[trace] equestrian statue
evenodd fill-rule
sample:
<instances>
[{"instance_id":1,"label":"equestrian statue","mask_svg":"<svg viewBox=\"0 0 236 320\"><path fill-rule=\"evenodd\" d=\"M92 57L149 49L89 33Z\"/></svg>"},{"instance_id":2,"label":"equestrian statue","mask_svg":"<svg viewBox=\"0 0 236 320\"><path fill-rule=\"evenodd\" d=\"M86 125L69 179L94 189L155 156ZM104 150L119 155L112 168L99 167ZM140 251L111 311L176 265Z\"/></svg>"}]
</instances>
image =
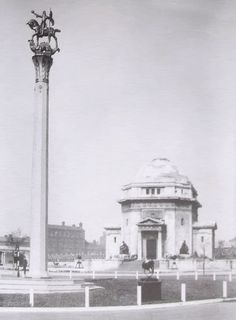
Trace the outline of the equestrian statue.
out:
<instances>
[{"instance_id":1,"label":"equestrian statue","mask_svg":"<svg viewBox=\"0 0 236 320\"><path fill-rule=\"evenodd\" d=\"M143 260L142 267L142 268L145 274L148 273L149 276L152 276L154 273L154 261L152 260L145 260L144 262Z\"/></svg>"},{"instance_id":2,"label":"equestrian statue","mask_svg":"<svg viewBox=\"0 0 236 320\"><path fill-rule=\"evenodd\" d=\"M52 26L54 26L53 12L50 10L49 15L47 15L46 11L43 11L41 15L32 10L31 12L36 18L28 21L27 24L34 32L33 36L32 36L31 40L29 40L30 47L33 52L38 54L43 53L45 53L51 55L58 51L59 53L60 49L58 47L58 43L56 35L56 33L61 32L59 29L56 29ZM40 39L45 37L47 37L48 42L39 42L39 38ZM52 48L50 42L51 44L51 38L53 38L55 42L55 48ZM37 19L41 19L40 23L36 20Z\"/></svg>"}]
</instances>

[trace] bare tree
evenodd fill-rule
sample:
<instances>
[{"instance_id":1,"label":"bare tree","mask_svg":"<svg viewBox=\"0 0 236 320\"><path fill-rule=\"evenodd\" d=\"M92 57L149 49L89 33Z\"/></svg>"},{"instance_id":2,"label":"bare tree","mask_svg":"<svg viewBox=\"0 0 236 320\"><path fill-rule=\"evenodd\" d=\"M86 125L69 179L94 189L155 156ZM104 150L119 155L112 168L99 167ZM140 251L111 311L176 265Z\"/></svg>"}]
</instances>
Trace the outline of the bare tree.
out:
<instances>
[{"instance_id":1,"label":"bare tree","mask_svg":"<svg viewBox=\"0 0 236 320\"><path fill-rule=\"evenodd\" d=\"M22 235L22 233L20 229L18 228L17 230L6 235L5 236L6 241L6 245L16 248L21 248L19 247L23 245L24 244L28 238L28 236L26 235Z\"/></svg>"}]
</instances>

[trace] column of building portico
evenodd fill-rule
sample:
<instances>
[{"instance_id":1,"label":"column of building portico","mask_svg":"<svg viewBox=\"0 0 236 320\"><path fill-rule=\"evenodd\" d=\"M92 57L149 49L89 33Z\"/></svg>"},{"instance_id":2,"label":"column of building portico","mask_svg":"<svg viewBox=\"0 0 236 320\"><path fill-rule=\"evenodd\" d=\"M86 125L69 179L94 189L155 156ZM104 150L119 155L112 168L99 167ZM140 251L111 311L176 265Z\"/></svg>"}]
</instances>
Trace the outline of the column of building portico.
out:
<instances>
[{"instance_id":1,"label":"column of building portico","mask_svg":"<svg viewBox=\"0 0 236 320\"><path fill-rule=\"evenodd\" d=\"M157 254L157 258L159 259L162 259L162 232L160 231L158 232L158 236L157 243L158 241L157 246L157 252L158 250Z\"/></svg>"},{"instance_id":2,"label":"column of building portico","mask_svg":"<svg viewBox=\"0 0 236 320\"><path fill-rule=\"evenodd\" d=\"M40 278L47 277L47 233L48 211L48 133L49 93L49 87L48 83L49 77L49 71L53 61L50 55L40 54L35 54L32 59L35 67L36 77L34 92L35 97L34 112L34 129L33 152L32 175L31 213L31 228L30 251L30 275L35 278Z\"/></svg>"},{"instance_id":3,"label":"column of building portico","mask_svg":"<svg viewBox=\"0 0 236 320\"><path fill-rule=\"evenodd\" d=\"M142 258L142 239L141 232L139 229L138 234L138 260L141 260Z\"/></svg>"}]
</instances>

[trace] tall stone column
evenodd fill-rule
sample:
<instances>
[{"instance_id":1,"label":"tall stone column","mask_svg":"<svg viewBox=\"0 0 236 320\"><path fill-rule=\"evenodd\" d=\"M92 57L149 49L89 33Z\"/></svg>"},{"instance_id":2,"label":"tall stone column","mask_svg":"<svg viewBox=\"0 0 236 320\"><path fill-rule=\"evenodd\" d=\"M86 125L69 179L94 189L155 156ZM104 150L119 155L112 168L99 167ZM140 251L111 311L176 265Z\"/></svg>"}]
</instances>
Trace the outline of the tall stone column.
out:
<instances>
[{"instance_id":1,"label":"tall stone column","mask_svg":"<svg viewBox=\"0 0 236 320\"><path fill-rule=\"evenodd\" d=\"M30 12L37 18L29 20L28 25L35 32L29 41L30 49L34 52L33 61L36 73L34 93L35 97L34 110L34 127L33 150L32 175L31 213L31 219L30 258L30 275L34 278L43 278L48 276L47 269L47 234L48 212L48 140L49 104L49 72L53 62L52 55L59 50L57 40L56 33L61 31L58 29L54 29L54 20L52 10L48 14L44 10L41 15L32 11ZM53 49L51 42L53 38L54 47ZM42 19L39 22L35 19Z\"/></svg>"},{"instance_id":2,"label":"tall stone column","mask_svg":"<svg viewBox=\"0 0 236 320\"><path fill-rule=\"evenodd\" d=\"M48 211L48 135L49 97L49 71L53 61L50 55L37 54L32 57L36 73L34 93L35 97L34 110L34 129L33 152L32 175L31 216L31 231L30 254L30 275L35 278L47 277L47 233Z\"/></svg>"}]
</instances>

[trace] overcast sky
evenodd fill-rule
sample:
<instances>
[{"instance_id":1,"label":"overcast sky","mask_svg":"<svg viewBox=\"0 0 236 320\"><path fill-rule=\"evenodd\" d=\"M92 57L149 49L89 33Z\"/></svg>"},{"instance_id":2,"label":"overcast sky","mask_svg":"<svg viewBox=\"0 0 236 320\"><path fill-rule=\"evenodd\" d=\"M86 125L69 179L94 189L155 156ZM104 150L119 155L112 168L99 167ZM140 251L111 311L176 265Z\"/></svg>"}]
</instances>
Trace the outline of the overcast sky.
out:
<instances>
[{"instance_id":1,"label":"overcast sky","mask_svg":"<svg viewBox=\"0 0 236 320\"><path fill-rule=\"evenodd\" d=\"M19 228L29 234L30 224L30 188L32 152L34 67L31 58L32 54L27 43L33 33L25 23L34 16L29 12L33 9L39 13L52 7L56 27L63 31L58 35L61 52L54 55L54 60L50 75L50 111L49 222L70 224L84 222L87 240L98 238L104 226L119 225L121 216L118 200L122 185L131 182L139 168L156 157L166 157L176 165L182 174L186 174L197 190L202 207L199 211L200 222L216 221L218 225L217 237L229 239L236 235L235 129L236 79L236 2L220 0L152 0L56 0L52 1L0 0L0 41L1 45L0 56L1 79L0 84L0 178L0 236Z\"/></svg>"}]
</instances>

